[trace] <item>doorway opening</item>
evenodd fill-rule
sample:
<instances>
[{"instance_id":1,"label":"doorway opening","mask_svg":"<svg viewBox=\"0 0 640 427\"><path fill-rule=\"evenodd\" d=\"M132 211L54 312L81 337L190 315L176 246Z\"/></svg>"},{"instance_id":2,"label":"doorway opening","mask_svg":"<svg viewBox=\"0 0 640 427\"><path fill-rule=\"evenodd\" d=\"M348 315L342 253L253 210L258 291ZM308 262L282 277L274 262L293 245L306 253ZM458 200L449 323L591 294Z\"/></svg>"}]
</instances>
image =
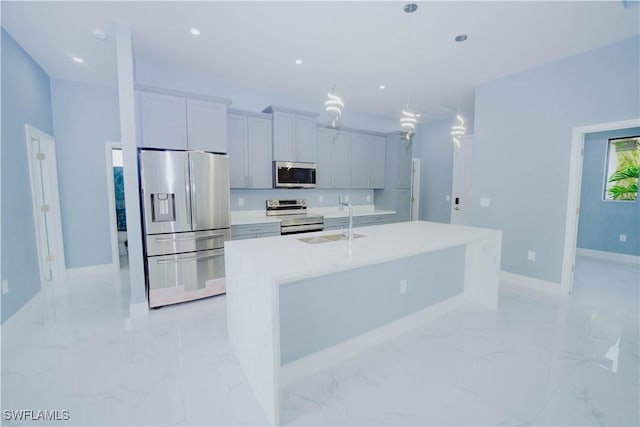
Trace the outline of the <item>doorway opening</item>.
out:
<instances>
[{"instance_id":1,"label":"doorway opening","mask_svg":"<svg viewBox=\"0 0 640 427\"><path fill-rule=\"evenodd\" d=\"M561 287L562 293L566 295L571 294L573 287L578 239L578 231L583 173L583 158L586 135L595 133L640 127L640 118L573 128L570 157L569 174L569 179L565 228L564 251L562 264Z\"/></svg>"},{"instance_id":2,"label":"doorway opening","mask_svg":"<svg viewBox=\"0 0 640 427\"><path fill-rule=\"evenodd\" d=\"M112 255L113 264L116 269L123 269L128 267L128 247L126 221L126 210L124 192L123 163L123 156L121 144L117 142L106 142L106 163L109 200Z\"/></svg>"}]
</instances>

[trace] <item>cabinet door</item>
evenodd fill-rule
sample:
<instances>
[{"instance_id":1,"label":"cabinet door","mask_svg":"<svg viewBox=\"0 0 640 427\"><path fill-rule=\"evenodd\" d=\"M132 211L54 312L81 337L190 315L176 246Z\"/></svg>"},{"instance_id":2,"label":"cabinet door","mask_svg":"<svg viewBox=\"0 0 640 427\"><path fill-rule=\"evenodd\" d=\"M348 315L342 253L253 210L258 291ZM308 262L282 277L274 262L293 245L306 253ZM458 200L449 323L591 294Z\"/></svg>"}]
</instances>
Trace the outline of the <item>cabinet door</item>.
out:
<instances>
[{"instance_id":1,"label":"cabinet door","mask_svg":"<svg viewBox=\"0 0 640 427\"><path fill-rule=\"evenodd\" d=\"M351 168L352 164L351 151L351 134L347 132L340 132L333 138L332 149L332 166L333 188L351 188L352 180Z\"/></svg>"},{"instance_id":2,"label":"cabinet door","mask_svg":"<svg viewBox=\"0 0 640 427\"><path fill-rule=\"evenodd\" d=\"M295 151L296 124L295 120L296 118L295 114L276 111L273 114L273 160L286 161L292 161L296 160Z\"/></svg>"},{"instance_id":3,"label":"cabinet door","mask_svg":"<svg viewBox=\"0 0 640 427\"><path fill-rule=\"evenodd\" d=\"M247 156L247 128L246 117L240 115L228 114L228 151L230 158L230 188L246 188L248 184L246 168Z\"/></svg>"},{"instance_id":4,"label":"cabinet door","mask_svg":"<svg viewBox=\"0 0 640 427\"><path fill-rule=\"evenodd\" d=\"M251 188L272 188L272 124L271 120L265 118L247 117L248 151L247 149L249 183Z\"/></svg>"},{"instance_id":5,"label":"cabinet door","mask_svg":"<svg viewBox=\"0 0 640 427\"><path fill-rule=\"evenodd\" d=\"M224 153L228 153L227 136L227 105L224 104L192 99L187 99L187 117L188 145L189 149Z\"/></svg>"},{"instance_id":6,"label":"cabinet door","mask_svg":"<svg viewBox=\"0 0 640 427\"><path fill-rule=\"evenodd\" d=\"M369 168L370 174L369 178L370 182L370 188L382 189L385 185L385 161L386 141L384 137L372 136L370 141L371 145L370 153L371 167Z\"/></svg>"},{"instance_id":7,"label":"cabinet door","mask_svg":"<svg viewBox=\"0 0 640 427\"><path fill-rule=\"evenodd\" d=\"M333 184L333 167L332 160L333 140L337 131L329 129L317 128L317 145L316 156L317 170L316 174L317 188L332 188Z\"/></svg>"},{"instance_id":8,"label":"cabinet door","mask_svg":"<svg viewBox=\"0 0 640 427\"><path fill-rule=\"evenodd\" d=\"M306 116L296 115L296 141L295 139L296 155L295 160L301 162L305 162L316 163L316 130L315 119Z\"/></svg>"},{"instance_id":9,"label":"cabinet door","mask_svg":"<svg viewBox=\"0 0 640 427\"><path fill-rule=\"evenodd\" d=\"M182 97L173 96L148 92L140 92L140 126L141 130L142 146L146 147L176 149L187 149L186 99Z\"/></svg>"},{"instance_id":10,"label":"cabinet door","mask_svg":"<svg viewBox=\"0 0 640 427\"><path fill-rule=\"evenodd\" d=\"M398 147L398 173L397 188L410 189L411 183L412 153L412 147L411 140L407 140L406 138L401 138Z\"/></svg>"},{"instance_id":11,"label":"cabinet door","mask_svg":"<svg viewBox=\"0 0 640 427\"><path fill-rule=\"evenodd\" d=\"M371 167L370 154L370 136L365 134L355 133L351 133L351 187L357 189L364 189L369 188L369 171Z\"/></svg>"}]
</instances>

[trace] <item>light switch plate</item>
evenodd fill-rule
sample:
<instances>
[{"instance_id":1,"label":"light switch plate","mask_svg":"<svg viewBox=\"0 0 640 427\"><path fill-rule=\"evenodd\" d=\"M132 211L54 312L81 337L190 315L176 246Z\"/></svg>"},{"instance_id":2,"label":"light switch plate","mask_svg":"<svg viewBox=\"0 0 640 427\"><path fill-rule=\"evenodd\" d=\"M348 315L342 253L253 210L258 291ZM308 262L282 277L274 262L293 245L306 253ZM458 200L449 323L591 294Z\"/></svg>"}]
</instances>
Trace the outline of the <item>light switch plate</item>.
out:
<instances>
[{"instance_id":1,"label":"light switch plate","mask_svg":"<svg viewBox=\"0 0 640 427\"><path fill-rule=\"evenodd\" d=\"M239 207L243 207L244 205L244 199L243 197L239 197L238 200L238 205Z\"/></svg>"},{"instance_id":2,"label":"light switch plate","mask_svg":"<svg viewBox=\"0 0 640 427\"><path fill-rule=\"evenodd\" d=\"M407 280L401 280L400 283L400 293L403 294L407 292Z\"/></svg>"},{"instance_id":3,"label":"light switch plate","mask_svg":"<svg viewBox=\"0 0 640 427\"><path fill-rule=\"evenodd\" d=\"M318 198L318 199L321 204L324 200L324 198L322 194L320 194Z\"/></svg>"},{"instance_id":4,"label":"light switch plate","mask_svg":"<svg viewBox=\"0 0 640 427\"><path fill-rule=\"evenodd\" d=\"M627 240L627 235L625 234L620 234L619 237L619 241L622 242L626 242Z\"/></svg>"},{"instance_id":5,"label":"light switch plate","mask_svg":"<svg viewBox=\"0 0 640 427\"><path fill-rule=\"evenodd\" d=\"M490 205L490 198L484 197L480 199L480 206L485 207L491 206Z\"/></svg>"},{"instance_id":6,"label":"light switch plate","mask_svg":"<svg viewBox=\"0 0 640 427\"><path fill-rule=\"evenodd\" d=\"M448 193L445 197L445 201L448 202L450 202L451 198L449 194Z\"/></svg>"},{"instance_id":7,"label":"light switch plate","mask_svg":"<svg viewBox=\"0 0 640 427\"><path fill-rule=\"evenodd\" d=\"M8 281L9 280L5 279L3 280L2 281L2 293L3 295L8 293L9 291L9 286Z\"/></svg>"},{"instance_id":8,"label":"light switch plate","mask_svg":"<svg viewBox=\"0 0 640 427\"><path fill-rule=\"evenodd\" d=\"M536 257L536 253L533 251L528 251L528 260L531 261L535 261Z\"/></svg>"},{"instance_id":9,"label":"light switch plate","mask_svg":"<svg viewBox=\"0 0 640 427\"><path fill-rule=\"evenodd\" d=\"M366 202L370 202L371 201L371 197L372 196L368 195L366 197Z\"/></svg>"}]
</instances>

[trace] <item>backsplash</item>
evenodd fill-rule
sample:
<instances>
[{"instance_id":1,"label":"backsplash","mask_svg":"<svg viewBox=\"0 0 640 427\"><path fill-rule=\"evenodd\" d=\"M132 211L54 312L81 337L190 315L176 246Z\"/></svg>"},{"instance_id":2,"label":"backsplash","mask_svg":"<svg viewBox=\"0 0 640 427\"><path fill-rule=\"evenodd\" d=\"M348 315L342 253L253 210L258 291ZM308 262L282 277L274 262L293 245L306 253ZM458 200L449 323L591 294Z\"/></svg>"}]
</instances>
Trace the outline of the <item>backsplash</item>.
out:
<instances>
[{"instance_id":1,"label":"backsplash","mask_svg":"<svg viewBox=\"0 0 640 427\"><path fill-rule=\"evenodd\" d=\"M374 194L373 190L344 190L322 189L273 189L253 190L248 189L244 190L231 190L231 211L252 210L266 210L265 202L269 199L305 199L308 207L327 207L338 206L338 200L339 196L349 196L349 202L353 205L374 205ZM239 206L239 198L244 199L244 206Z\"/></svg>"}]
</instances>

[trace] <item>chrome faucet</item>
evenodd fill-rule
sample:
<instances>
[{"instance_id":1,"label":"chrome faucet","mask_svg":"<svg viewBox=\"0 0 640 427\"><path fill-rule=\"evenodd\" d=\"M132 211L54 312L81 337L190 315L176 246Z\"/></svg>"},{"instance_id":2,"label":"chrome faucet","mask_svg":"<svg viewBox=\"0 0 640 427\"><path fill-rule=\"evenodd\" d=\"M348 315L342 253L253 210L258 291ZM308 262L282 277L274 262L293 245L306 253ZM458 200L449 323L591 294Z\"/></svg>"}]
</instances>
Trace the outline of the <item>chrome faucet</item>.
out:
<instances>
[{"instance_id":1,"label":"chrome faucet","mask_svg":"<svg viewBox=\"0 0 640 427\"><path fill-rule=\"evenodd\" d=\"M349 242L353 240L353 209L351 204L349 203L342 202L342 196L339 196L339 207L341 211L346 207L348 208L349 216L349 227L347 233L342 233L348 238Z\"/></svg>"}]
</instances>

